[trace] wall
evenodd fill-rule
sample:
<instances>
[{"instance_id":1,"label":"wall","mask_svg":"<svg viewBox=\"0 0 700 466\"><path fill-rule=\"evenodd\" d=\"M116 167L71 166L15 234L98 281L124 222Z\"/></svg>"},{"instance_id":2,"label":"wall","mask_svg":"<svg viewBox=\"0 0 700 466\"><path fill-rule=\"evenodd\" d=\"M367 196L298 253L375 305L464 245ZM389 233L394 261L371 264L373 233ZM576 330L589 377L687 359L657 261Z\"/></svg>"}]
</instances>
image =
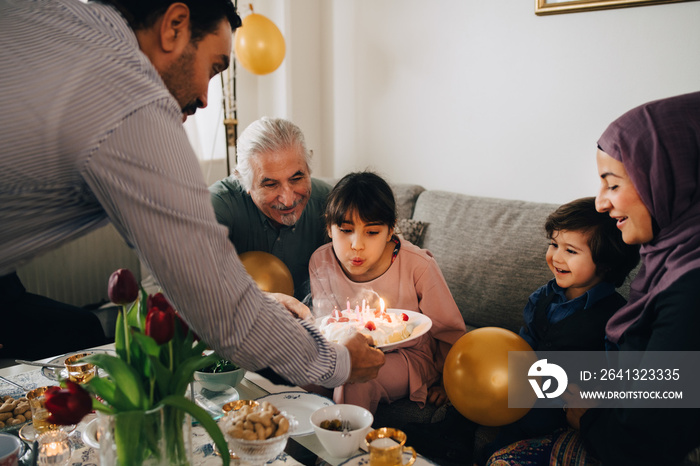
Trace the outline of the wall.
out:
<instances>
[{"instance_id":1,"label":"wall","mask_svg":"<svg viewBox=\"0 0 700 466\"><path fill-rule=\"evenodd\" d=\"M374 168L394 182L420 183L426 187L488 196L560 203L581 196L595 194L598 184L595 163L595 142L608 123L627 110L648 100L698 90L700 79L700 27L700 1L538 17L534 13L534 0L442 0L434 2L411 0L283 0L257 0L254 10L271 18L281 28L287 42L287 56L281 68L270 75L258 78L239 67L240 129L262 114L289 118L301 125L315 154L315 175L337 177L351 170Z\"/></svg>"},{"instance_id":2,"label":"wall","mask_svg":"<svg viewBox=\"0 0 700 466\"><path fill-rule=\"evenodd\" d=\"M326 154L333 160L333 175L371 165L395 181L420 183L427 187L480 195L560 203L595 192L598 184L594 159L596 141L609 122L628 109L649 100L699 89L700 3L693 2L541 17L534 15L534 1L514 0L420 2L413 0L333 1L333 51L323 58L335 64L328 78L334 82L335 92L323 97L333 100L334 141Z\"/></svg>"}]
</instances>

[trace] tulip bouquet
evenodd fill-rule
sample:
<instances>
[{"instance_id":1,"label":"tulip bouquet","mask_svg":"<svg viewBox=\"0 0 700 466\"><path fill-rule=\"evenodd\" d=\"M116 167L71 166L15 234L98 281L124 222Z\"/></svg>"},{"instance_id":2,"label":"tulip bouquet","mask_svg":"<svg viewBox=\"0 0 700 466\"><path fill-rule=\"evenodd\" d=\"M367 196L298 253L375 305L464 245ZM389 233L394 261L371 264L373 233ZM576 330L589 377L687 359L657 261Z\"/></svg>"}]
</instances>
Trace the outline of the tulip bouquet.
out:
<instances>
[{"instance_id":1,"label":"tulip bouquet","mask_svg":"<svg viewBox=\"0 0 700 466\"><path fill-rule=\"evenodd\" d=\"M188 464L187 440L183 434L183 422L186 412L196 419L208 432L220 452L228 452L228 446L217 424L205 411L190 400L185 394L195 371L213 364L220 358L215 354L202 356L207 344L199 340L160 292L149 296L142 290L129 270L121 269L113 273L109 281L109 294L111 301L122 306L117 319L115 338L116 355L94 354L82 359L101 368L108 377L95 377L84 387L66 380L64 389L56 389L46 395L46 407L52 414L51 422L73 424L93 409L111 417L113 421L113 439L116 449L117 465L140 465L148 458L155 459L156 464ZM225 453L222 457L224 465L229 465L229 455ZM155 422L148 413L159 412Z\"/></svg>"}]
</instances>

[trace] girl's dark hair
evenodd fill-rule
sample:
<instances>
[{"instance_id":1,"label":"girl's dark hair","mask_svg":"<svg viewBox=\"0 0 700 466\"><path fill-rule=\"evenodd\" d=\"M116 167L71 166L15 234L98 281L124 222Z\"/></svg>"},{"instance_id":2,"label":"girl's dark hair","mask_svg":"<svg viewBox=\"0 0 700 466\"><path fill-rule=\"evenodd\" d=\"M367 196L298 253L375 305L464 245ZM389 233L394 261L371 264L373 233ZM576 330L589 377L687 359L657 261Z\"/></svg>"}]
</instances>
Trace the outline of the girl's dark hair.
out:
<instances>
[{"instance_id":1,"label":"girl's dark hair","mask_svg":"<svg viewBox=\"0 0 700 466\"><path fill-rule=\"evenodd\" d=\"M231 0L178 0L179 3L183 3L190 9L190 22L191 42L196 43L208 34L215 32L222 20L227 18L233 30L240 27L242 23ZM114 6L125 17L131 28L135 31L149 28L164 14L171 4L177 3L173 0L90 0Z\"/></svg>"},{"instance_id":2,"label":"girl's dark hair","mask_svg":"<svg viewBox=\"0 0 700 466\"><path fill-rule=\"evenodd\" d=\"M351 173L343 177L334 187L328 197L324 216L327 229L333 225L340 226L349 212L356 212L363 222L379 222L387 225L391 228L395 227L396 221L396 206L393 191L386 181L374 172L365 171Z\"/></svg>"},{"instance_id":3,"label":"girl's dark hair","mask_svg":"<svg viewBox=\"0 0 700 466\"><path fill-rule=\"evenodd\" d=\"M621 286L630 272L639 263L639 245L629 245L623 242L621 233L616 226L616 221L606 213L596 212L594 196L578 199L563 205L550 214L545 223L545 228L548 239L552 239L555 232L562 231L575 231L589 233L588 245L591 251L593 261L596 266L596 273L604 279L617 287Z\"/></svg>"}]
</instances>

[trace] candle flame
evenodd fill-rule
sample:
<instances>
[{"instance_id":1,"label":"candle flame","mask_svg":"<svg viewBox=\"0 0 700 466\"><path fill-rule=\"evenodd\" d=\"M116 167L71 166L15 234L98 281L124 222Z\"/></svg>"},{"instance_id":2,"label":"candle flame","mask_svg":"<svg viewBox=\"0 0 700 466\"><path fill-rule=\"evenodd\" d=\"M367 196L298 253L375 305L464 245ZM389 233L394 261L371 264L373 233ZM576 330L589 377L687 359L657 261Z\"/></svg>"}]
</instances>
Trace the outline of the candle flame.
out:
<instances>
[{"instance_id":1,"label":"candle flame","mask_svg":"<svg viewBox=\"0 0 700 466\"><path fill-rule=\"evenodd\" d=\"M385 312L385 308L386 308L384 300L381 298L380 297L379 302L381 314L384 314Z\"/></svg>"}]
</instances>

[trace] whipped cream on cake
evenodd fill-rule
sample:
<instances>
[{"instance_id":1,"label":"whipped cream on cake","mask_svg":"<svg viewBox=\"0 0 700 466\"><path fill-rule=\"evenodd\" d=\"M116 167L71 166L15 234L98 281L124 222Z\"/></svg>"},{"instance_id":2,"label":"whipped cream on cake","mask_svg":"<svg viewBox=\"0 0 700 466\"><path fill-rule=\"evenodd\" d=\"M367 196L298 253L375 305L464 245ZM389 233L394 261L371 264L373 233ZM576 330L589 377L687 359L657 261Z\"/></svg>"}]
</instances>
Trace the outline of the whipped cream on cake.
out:
<instances>
[{"instance_id":1,"label":"whipped cream on cake","mask_svg":"<svg viewBox=\"0 0 700 466\"><path fill-rule=\"evenodd\" d=\"M410 337L412 329L408 322L409 318L405 313L399 313L385 312L382 301L379 309L372 309L363 302L362 309L358 306L354 309L349 308L342 310L335 308L330 315L321 318L319 328L323 336L331 342L343 343L358 332L373 338L375 345L379 346L398 342Z\"/></svg>"}]
</instances>

